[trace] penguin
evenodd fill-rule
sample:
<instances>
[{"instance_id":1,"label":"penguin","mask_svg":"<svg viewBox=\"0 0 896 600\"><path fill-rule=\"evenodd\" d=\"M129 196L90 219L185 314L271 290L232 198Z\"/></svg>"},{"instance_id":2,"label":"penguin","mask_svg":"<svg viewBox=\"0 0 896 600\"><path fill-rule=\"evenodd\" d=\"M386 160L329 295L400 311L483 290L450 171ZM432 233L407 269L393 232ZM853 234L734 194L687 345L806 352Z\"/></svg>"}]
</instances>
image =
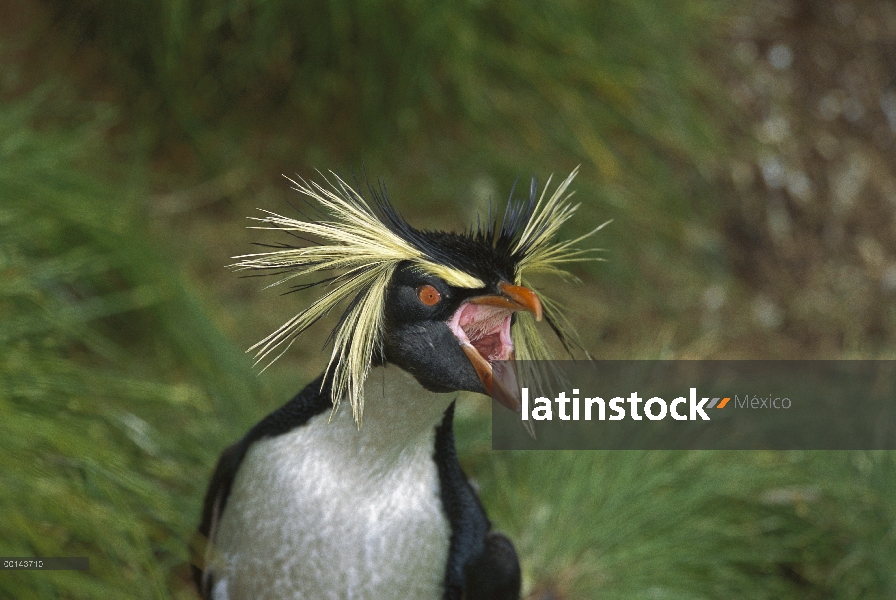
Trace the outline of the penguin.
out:
<instances>
[{"instance_id":1,"label":"penguin","mask_svg":"<svg viewBox=\"0 0 896 600\"><path fill-rule=\"evenodd\" d=\"M575 245L601 228L574 240L554 241L558 228L576 212L567 192L576 170L549 195L532 180L528 200L515 203L512 193L501 222L490 214L485 225L459 233L414 229L393 207L384 186L370 190L370 201L333 172L323 183L291 180L294 188L319 205L320 220L297 220L266 212L260 228L286 231L302 244L280 244L272 251L237 257L235 268L276 273L279 285L298 277L326 277L296 287L320 286L322 296L253 348L259 361L280 356L306 328L339 304L348 304L330 337L334 349L327 370L222 453L208 486L194 550L193 573L201 598L218 600L265 599L348 599L517 600L521 589L520 561L511 540L493 528L478 497L458 462L453 431L455 399L460 391L490 395L512 410L519 410L518 391L492 374L495 361L545 360L551 355L534 324L544 318L566 347L578 343L558 305L533 288L526 277L537 272L564 275L566 263L593 259L592 251Z\"/></svg>"}]
</instances>

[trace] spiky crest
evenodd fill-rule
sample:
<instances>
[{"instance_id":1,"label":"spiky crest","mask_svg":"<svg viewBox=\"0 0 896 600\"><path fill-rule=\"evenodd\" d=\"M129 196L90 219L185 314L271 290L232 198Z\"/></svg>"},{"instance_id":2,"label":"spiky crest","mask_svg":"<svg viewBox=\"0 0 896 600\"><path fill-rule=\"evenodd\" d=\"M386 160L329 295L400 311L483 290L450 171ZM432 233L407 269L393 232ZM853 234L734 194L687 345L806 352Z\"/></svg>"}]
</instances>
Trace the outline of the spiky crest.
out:
<instances>
[{"instance_id":1,"label":"spiky crest","mask_svg":"<svg viewBox=\"0 0 896 600\"><path fill-rule=\"evenodd\" d=\"M236 256L235 270L268 270L281 277L267 288L301 277L334 272L338 274L296 286L297 290L321 284L328 290L308 307L248 350L255 351L256 364L270 358L266 368L284 353L301 333L339 304L350 302L332 333L333 349L327 369L333 371L333 407L347 397L360 427L364 404L363 387L375 352L381 347L385 292L396 267L404 260L458 288L481 289L487 284L464 267L462 258L439 245L440 236L458 236L418 230L410 226L392 206L384 186L371 190L372 204L334 172L329 178L321 173L325 185L299 178L289 180L295 190L317 202L324 218L312 221L291 219L262 209L266 216L252 219L263 224L251 228L282 230L308 243L303 246L277 245L274 251ZM467 233L468 238L485 244L515 266L515 284L524 285L527 274L546 273L572 277L561 265L568 263L597 259L589 254L595 251L575 248L575 244L600 230L603 225L574 240L556 243L552 239L561 225L571 217L579 205L569 205L567 190L579 168L575 169L547 199L545 189L536 201L537 183L533 177L528 201L517 202L510 198L500 224L490 213L486 228ZM550 358L550 353L529 314L519 314L513 334L518 359L537 360ZM559 306L542 295L546 319L567 349L581 345L563 317Z\"/></svg>"}]
</instances>

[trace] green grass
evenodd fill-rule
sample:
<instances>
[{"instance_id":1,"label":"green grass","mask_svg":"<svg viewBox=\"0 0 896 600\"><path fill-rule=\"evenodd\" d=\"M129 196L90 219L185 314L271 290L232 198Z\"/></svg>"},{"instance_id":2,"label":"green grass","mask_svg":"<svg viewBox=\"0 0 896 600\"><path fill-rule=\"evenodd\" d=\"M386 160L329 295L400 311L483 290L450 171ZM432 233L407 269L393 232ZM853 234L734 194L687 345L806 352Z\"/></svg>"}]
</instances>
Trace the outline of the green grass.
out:
<instances>
[{"instance_id":1,"label":"green grass","mask_svg":"<svg viewBox=\"0 0 896 600\"><path fill-rule=\"evenodd\" d=\"M304 361L318 361L322 329L259 381L241 350L295 311L292 302L235 281L222 267L227 255L247 250L243 219L255 205L277 210L287 197L277 172L367 164L373 175L384 174L398 204L417 222L434 227L466 223L488 193L500 200L516 174L542 169L562 173L583 162L578 196L586 205L569 234L617 217L600 241L611 261L585 271L583 286L562 288L587 344L599 355L631 358L710 353L728 330L748 327L742 318L703 323L699 299L708 282L737 287L713 235L719 192L710 176L725 152L717 93L703 61L726 5L714 2L547 2L516 6L479 2L427 10L413 2L329 3L157 1L125 3L87 0L53 5L58 23L30 32L65 54L92 56L112 99L102 105L79 98L92 75L51 73L57 83L9 92L11 77L0 82L0 400L0 555L87 555L90 572L0 572L0 598L191 598L186 553L208 477L220 450L312 376ZM485 404L464 404L457 423L460 452L497 527L511 534L522 556L525 586L533 598L848 599L896 597L896 457L891 453L587 452L491 453ZM165 192L198 191L198 201L160 218ZM24 57L21 71L54 70Z\"/></svg>"},{"instance_id":2,"label":"green grass","mask_svg":"<svg viewBox=\"0 0 896 600\"><path fill-rule=\"evenodd\" d=\"M572 225L573 235L612 217L617 220L601 239L616 260L591 272L609 285L639 285L634 262L651 263L652 252L684 256L681 266L665 262L655 269L682 279L704 272L707 264L721 260L714 249L688 247L689 236L705 227L721 207L718 190L708 187L704 174L728 167L721 160L728 142L722 131L738 118L723 98L705 62L730 4L720 0L673 3L654 0L596 2L544 1L527 3L467 2L434 7L404 0L378 0L363 3L224 0L218 2L82 0L52 3L59 26L76 43L103 53L103 68L115 78L121 106L151 153L186 155L194 177L205 180L247 165L267 176L259 185L269 185L278 174L334 168L344 171L366 165L372 176L383 176L403 207L428 215L436 205L441 216L470 218L470 204L484 205L483 193L502 201L515 177L564 175L582 163L578 197L588 199L595 214ZM231 200L246 213L255 207L245 195ZM476 180L479 192L458 184ZM665 294L657 293L649 302L663 304Z\"/></svg>"},{"instance_id":3,"label":"green grass","mask_svg":"<svg viewBox=\"0 0 896 600\"><path fill-rule=\"evenodd\" d=\"M894 592L896 579L889 566L896 557L896 506L891 499L896 483L896 456L893 452L581 451L491 452L488 434L488 417L474 404L465 404L458 430L459 449L466 469L481 488L481 496L496 527L512 536L522 557L525 590L540 598L804 599L889 598Z\"/></svg>"},{"instance_id":4,"label":"green grass","mask_svg":"<svg viewBox=\"0 0 896 600\"><path fill-rule=\"evenodd\" d=\"M239 355L211 323L170 262L149 244L140 229L134 199L141 189L122 184L115 189L84 174L82 156L102 156L100 144L104 123L88 122L70 133L36 132L29 127L42 105L33 98L0 111L0 314L0 488L0 554L7 556L89 556L89 572L4 572L0 580L3 596L19 598L149 597L185 596L180 577L202 487L218 447L208 441L234 437L256 395L253 377Z\"/></svg>"}]
</instances>

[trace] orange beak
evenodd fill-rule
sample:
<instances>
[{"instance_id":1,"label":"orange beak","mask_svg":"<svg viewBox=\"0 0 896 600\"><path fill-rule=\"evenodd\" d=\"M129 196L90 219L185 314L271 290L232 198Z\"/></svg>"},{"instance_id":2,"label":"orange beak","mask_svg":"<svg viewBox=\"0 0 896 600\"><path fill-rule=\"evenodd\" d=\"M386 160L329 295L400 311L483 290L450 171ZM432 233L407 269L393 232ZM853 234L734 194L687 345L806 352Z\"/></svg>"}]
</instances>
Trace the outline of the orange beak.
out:
<instances>
[{"instance_id":1,"label":"orange beak","mask_svg":"<svg viewBox=\"0 0 896 600\"><path fill-rule=\"evenodd\" d=\"M498 286L503 295L484 296L471 299L469 302L473 304L488 305L508 309L512 311L527 311L534 314L536 321L541 321L543 312L541 303L536 293L532 290L525 287L512 285L502 281Z\"/></svg>"}]
</instances>

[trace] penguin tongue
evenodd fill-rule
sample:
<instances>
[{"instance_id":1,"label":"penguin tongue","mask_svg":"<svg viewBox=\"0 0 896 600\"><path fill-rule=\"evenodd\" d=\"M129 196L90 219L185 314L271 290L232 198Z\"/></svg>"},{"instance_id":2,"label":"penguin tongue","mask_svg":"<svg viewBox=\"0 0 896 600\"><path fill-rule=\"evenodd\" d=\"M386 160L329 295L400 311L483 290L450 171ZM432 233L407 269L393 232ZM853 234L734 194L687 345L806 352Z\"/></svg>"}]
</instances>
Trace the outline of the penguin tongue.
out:
<instances>
[{"instance_id":1,"label":"penguin tongue","mask_svg":"<svg viewBox=\"0 0 896 600\"><path fill-rule=\"evenodd\" d=\"M467 344L473 346L483 359L490 363L497 360L507 360L511 358L513 353L513 344L510 334L511 317L513 311L503 308L485 305L465 303L457 311L448 324L462 345Z\"/></svg>"},{"instance_id":2,"label":"penguin tongue","mask_svg":"<svg viewBox=\"0 0 896 600\"><path fill-rule=\"evenodd\" d=\"M479 304L464 303L448 323L449 327L458 339L464 352L476 371L487 393L509 409L519 412L520 408L515 373L499 372L496 378L492 365L496 361L512 361L514 357L510 330L512 311L505 308Z\"/></svg>"}]
</instances>

